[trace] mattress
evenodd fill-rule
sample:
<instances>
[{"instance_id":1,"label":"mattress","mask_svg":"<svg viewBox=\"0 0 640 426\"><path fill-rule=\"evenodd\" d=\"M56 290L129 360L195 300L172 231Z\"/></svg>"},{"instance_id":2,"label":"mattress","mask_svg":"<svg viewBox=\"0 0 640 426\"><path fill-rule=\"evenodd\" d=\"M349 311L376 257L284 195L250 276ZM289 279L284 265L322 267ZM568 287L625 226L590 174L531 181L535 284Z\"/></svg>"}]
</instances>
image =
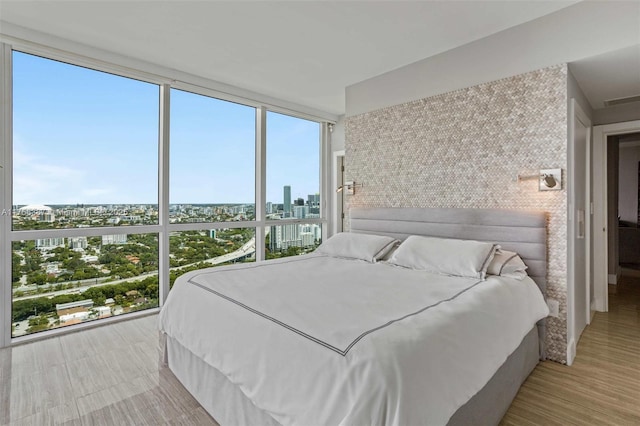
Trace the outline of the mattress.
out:
<instances>
[{"instance_id":1,"label":"mattress","mask_svg":"<svg viewBox=\"0 0 640 426\"><path fill-rule=\"evenodd\" d=\"M485 281L436 275L387 265L337 258L315 254L257 264L206 269L185 274L176 283L159 317L160 329L173 343L221 374L259 410L281 424L445 424L488 383L540 319L549 313L541 293L533 281L491 277Z\"/></svg>"},{"instance_id":2,"label":"mattress","mask_svg":"<svg viewBox=\"0 0 640 426\"><path fill-rule=\"evenodd\" d=\"M248 425L275 426L280 425L271 416L257 407L232 383L219 371L204 362L173 339L161 333L160 342L161 363L169 368L185 387L220 425ZM453 414L446 426L490 426L499 424L520 387L539 362L538 355L538 327L533 327L518 347L507 359L484 387Z\"/></svg>"}]
</instances>

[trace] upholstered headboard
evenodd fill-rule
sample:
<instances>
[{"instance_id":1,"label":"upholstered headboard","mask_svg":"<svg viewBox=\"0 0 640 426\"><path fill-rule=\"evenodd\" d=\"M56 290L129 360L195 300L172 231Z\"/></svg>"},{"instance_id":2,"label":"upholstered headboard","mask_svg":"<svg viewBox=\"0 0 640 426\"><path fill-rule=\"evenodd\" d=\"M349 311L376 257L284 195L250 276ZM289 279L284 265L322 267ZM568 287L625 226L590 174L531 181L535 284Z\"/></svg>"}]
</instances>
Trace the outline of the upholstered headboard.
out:
<instances>
[{"instance_id":1,"label":"upholstered headboard","mask_svg":"<svg viewBox=\"0 0 640 426\"><path fill-rule=\"evenodd\" d=\"M528 268L527 272L546 297L547 248L546 217L545 212L492 209L448 208L350 208L350 228L351 232L387 235L403 240L410 235L417 235L486 241L498 243L503 249L519 253ZM540 359L545 359L544 341L545 337L545 319L538 321Z\"/></svg>"},{"instance_id":2,"label":"upholstered headboard","mask_svg":"<svg viewBox=\"0 0 640 426\"><path fill-rule=\"evenodd\" d=\"M350 232L389 235L402 240L411 235L419 235L496 242L504 249L519 253L528 268L527 273L539 286L543 294L546 294L547 247L546 216L545 212L492 209L448 208L350 208Z\"/></svg>"}]
</instances>

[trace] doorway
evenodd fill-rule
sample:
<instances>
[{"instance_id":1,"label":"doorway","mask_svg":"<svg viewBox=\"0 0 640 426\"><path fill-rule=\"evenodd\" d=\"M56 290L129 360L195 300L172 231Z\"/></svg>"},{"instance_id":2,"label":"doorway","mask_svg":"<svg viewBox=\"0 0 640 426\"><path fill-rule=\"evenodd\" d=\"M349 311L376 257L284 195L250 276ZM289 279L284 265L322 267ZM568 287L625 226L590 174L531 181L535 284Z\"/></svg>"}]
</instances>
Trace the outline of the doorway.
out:
<instances>
[{"instance_id":1,"label":"doorway","mask_svg":"<svg viewBox=\"0 0 640 426\"><path fill-rule=\"evenodd\" d=\"M618 160L618 190L617 215L618 219L617 238L617 247L618 269L620 273L615 283L617 286L620 276L640 276L640 195L639 177L640 173L640 132L616 136L619 151Z\"/></svg>"},{"instance_id":2,"label":"doorway","mask_svg":"<svg viewBox=\"0 0 640 426\"><path fill-rule=\"evenodd\" d=\"M636 134L640 140L640 120L594 127L593 173L594 191L593 263L594 269L594 297L596 310L606 312L609 308L609 283L616 285L623 270L620 267L622 250L620 243L624 243L625 256L622 260L628 260L627 255L634 256L633 250L636 232L640 232L638 224L638 193L629 201L626 195L624 200L620 200L620 142L629 149L633 147ZM625 182L622 186L627 194L629 190L626 178L630 172L625 172ZM635 207L636 211L635 221L629 210ZM627 160L626 156L633 151L624 152L626 165ZM638 186L636 175L635 186L637 192ZM620 210L624 210L624 218L629 220L624 220ZM640 257L639 251L635 251L635 256ZM621 235L625 240L621 241Z\"/></svg>"}]
</instances>

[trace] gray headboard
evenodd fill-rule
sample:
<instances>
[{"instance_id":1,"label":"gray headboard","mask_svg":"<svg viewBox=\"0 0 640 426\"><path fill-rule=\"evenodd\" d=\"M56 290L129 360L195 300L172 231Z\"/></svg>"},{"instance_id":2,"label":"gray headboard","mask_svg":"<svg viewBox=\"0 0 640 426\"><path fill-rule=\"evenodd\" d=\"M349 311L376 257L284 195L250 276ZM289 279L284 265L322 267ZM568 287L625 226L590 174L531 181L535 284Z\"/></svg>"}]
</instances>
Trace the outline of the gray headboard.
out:
<instances>
[{"instance_id":1,"label":"gray headboard","mask_svg":"<svg viewBox=\"0 0 640 426\"><path fill-rule=\"evenodd\" d=\"M504 249L519 253L528 268L527 273L538 285L546 296L546 285L547 253L546 214L542 212L493 209L447 208L350 208L350 232L389 235L402 240L411 235L419 235L496 242Z\"/></svg>"}]
</instances>

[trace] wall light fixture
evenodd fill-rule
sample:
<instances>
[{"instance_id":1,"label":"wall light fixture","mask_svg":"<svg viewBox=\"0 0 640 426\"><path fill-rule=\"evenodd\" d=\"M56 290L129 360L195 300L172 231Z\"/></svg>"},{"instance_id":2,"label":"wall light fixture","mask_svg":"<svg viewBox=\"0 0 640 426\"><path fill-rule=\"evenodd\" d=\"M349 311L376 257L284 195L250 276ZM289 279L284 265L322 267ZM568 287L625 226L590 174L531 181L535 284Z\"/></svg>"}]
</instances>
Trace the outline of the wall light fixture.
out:
<instances>
[{"instance_id":1,"label":"wall light fixture","mask_svg":"<svg viewBox=\"0 0 640 426\"><path fill-rule=\"evenodd\" d=\"M530 175L526 176L518 175L517 177L517 181L537 179L539 183L539 190L541 191L562 190L562 169L541 169L538 175Z\"/></svg>"},{"instance_id":2,"label":"wall light fixture","mask_svg":"<svg viewBox=\"0 0 640 426\"><path fill-rule=\"evenodd\" d=\"M343 191L344 190L346 195L354 195L355 193L355 188L357 187L361 187L364 185L361 183L357 184L353 181L347 181L343 183L345 184L339 186L336 190L338 193Z\"/></svg>"}]
</instances>

